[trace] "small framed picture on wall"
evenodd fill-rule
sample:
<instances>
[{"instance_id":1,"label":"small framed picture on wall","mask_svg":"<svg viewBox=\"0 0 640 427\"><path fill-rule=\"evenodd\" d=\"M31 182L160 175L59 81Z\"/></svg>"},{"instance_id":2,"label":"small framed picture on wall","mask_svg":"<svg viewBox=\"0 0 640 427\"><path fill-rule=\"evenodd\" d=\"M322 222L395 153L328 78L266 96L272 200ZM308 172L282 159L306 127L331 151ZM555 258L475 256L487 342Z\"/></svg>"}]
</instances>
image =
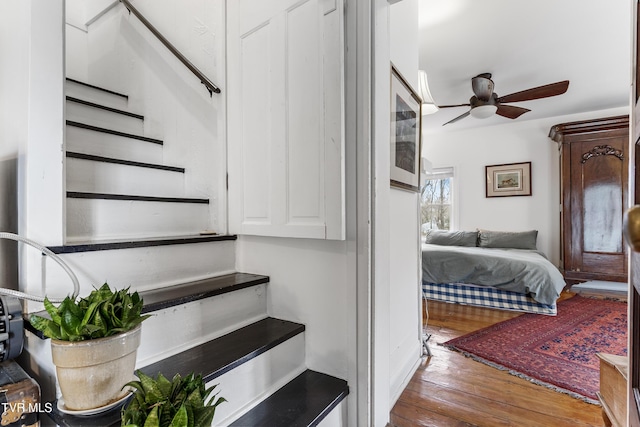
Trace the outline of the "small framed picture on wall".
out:
<instances>
[{"instance_id":1,"label":"small framed picture on wall","mask_svg":"<svg viewBox=\"0 0 640 427\"><path fill-rule=\"evenodd\" d=\"M486 197L531 196L531 162L524 162L522 163L516 163L497 165L486 166Z\"/></svg>"},{"instance_id":2,"label":"small framed picture on wall","mask_svg":"<svg viewBox=\"0 0 640 427\"><path fill-rule=\"evenodd\" d=\"M391 69L391 137L390 146L390 182L391 186L417 192L420 191L421 128L421 100L416 93L396 68L392 64Z\"/></svg>"}]
</instances>

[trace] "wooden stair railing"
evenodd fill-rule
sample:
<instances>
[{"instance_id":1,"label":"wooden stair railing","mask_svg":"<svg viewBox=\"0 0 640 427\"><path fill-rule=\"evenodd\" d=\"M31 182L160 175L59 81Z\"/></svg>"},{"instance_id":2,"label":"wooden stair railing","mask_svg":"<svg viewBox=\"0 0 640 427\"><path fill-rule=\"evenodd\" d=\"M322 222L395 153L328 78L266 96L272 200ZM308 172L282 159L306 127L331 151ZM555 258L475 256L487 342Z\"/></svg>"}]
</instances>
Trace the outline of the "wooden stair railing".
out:
<instances>
[{"instance_id":1,"label":"wooden stair railing","mask_svg":"<svg viewBox=\"0 0 640 427\"><path fill-rule=\"evenodd\" d=\"M130 2L129 0L118 0L145 25L158 40L162 42L172 54L186 66L195 76L199 78L202 84L206 87L211 97L215 93L219 93L222 91L194 65L172 44L142 15L142 13L135 8Z\"/></svg>"}]
</instances>

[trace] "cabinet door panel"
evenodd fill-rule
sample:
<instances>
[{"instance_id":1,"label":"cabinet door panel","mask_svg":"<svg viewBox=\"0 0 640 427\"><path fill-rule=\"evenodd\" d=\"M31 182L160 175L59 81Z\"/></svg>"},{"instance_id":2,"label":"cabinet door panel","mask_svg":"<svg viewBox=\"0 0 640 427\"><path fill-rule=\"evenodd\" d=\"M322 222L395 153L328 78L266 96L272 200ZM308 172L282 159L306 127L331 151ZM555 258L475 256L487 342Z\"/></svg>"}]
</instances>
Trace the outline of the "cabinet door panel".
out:
<instances>
[{"instance_id":1,"label":"cabinet door panel","mask_svg":"<svg viewBox=\"0 0 640 427\"><path fill-rule=\"evenodd\" d=\"M229 224L231 233L286 237L345 239L344 126L344 84L343 11L341 0L241 0L228 3L228 91Z\"/></svg>"},{"instance_id":2,"label":"cabinet door panel","mask_svg":"<svg viewBox=\"0 0 640 427\"><path fill-rule=\"evenodd\" d=\"M621 158L612 154L591 157L587 159L580 157L580 176L582 185L583 213L583 252L623 253L622 228L623 202L624 204L623 189L624 185L622 181L626 175L622 170L626 165ZM621 141L609 140L604 143L622 155ZM597 147L602 147L602 144L589 149L592 144L582 144L582 150L590 149L582 154L589 153ZM616 145L620 148L612 148Z\"/></svg>"}]
</instances>

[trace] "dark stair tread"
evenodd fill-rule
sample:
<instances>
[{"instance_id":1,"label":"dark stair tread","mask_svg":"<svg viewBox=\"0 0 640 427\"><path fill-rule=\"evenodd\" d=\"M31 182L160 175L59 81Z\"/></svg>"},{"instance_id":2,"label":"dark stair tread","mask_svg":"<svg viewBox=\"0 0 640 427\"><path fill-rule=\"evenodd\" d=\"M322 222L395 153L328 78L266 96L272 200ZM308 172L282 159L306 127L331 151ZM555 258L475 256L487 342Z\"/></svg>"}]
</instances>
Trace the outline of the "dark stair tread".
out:
<instances>
[{"instance_id":1,"label":"dark stair tread","mask_svg":"<svg viewBox=\"0 0 640 427\"><path fill-rule=\"evenodd\" d=\"M347 381L321 373L310 370L307 370L284 386L234 422L229 426L275 427L309 427L318 425L349 393Z\"/></svg>"},{"instance_id":2,"label":"dark stair tread","mask_svg":"<svg viewBox=\"0 0 640 427\"><path fill-rule=\"evenodd\" d=\"M95 126L79 122L67 120L66 125L103 133L119 136L127 138L134 139L157 144L162 145L163 141L158 139L114 130L97 126Z\"/></svg>"},{"instance_id":3,"label":"dark stair tread","mask_svg":"<svg viewBox=\"0 0 640 427\"><path fill-rule=\"evenodd\" d=\"M185 375L191 372L202 374L204 381L208 382L273 348L283 342L305 331L305 325L269 317L187 350L139 369L145 374L154 377L160 372L167 378L171 378L178 373Z\"/></svg>"},{"instance_id":4,"label":"dark stair tread","mask_svg":"<svg viewBox=\"0 0 640 427\"><path fill-rule=\"evenodd\" d=\"M128 166L140 167L174 172L183 173L185 172L185 168L173 166L170 166L152 163L140 162L116 158L100 156L70 151L66 151L66 157L84 160L116 164Z\"/></svg>"},{"instance_id":5,"label":"dark stair tread","mask_svg":"<svg viewBox=\"0 0 640 427\"><path fill-rule=\"evenodd\" d=\"M106 193L80 192L67 191L67 198L90 199L116 200L123 201L135 201L156 202L179 203L209 204L209 199L197 198L166 197L118 194Z\"/></svg>"},{"instance_id":6,"label":"dark stair tread","mask_svg":"<svg viewBox=\"0 0 640 427\"><path fill-rule=\"evenodd\" d=\"M233 273L220 276L200 280L149 291L140 292L144 302L143 313L147 313L198 300L270 282L268 276L245 273Z\"/></svg>"},{"instance_id":7,"label":"dark stair tread","mask_svg":"<svg viewBox=\"0 0 640 427\"><path fill-rule=\"evenodd\" d=\"M52 406L51 412L46 412L40 413L40 425L44 427L54 425L58 427L121 427L121 409L127 404L130 399L126 401L102 413L89 416L72 415L61 412L57 407L57 400L51 402Z\"/></svg>"},{"instance_id":8,"label":"dark stair tread","mask_svg":"<svg viewBox=\"0 0 640 427\"><path fill-rule=\"evenodd\" d=\"M270 278L268 276L237 272L220 276L189 282L168 287L140 292L144 303L142 313L147 313L223 294L250 287L268 283ZM42 339L46 339L42 333L31 326L28 318L24 318L24 327ZM36 314L45 315L44 312Z\"/></svg>"},{"instance_id":9,"label":"dark stair tread","mask_svg":"<svg viewBox=\"0 0 640 427\"><path fill-rule=\"evenodd\" d=\"M237 235L203 234L201 235L164 237L118 240L113 240L95 241L71 244L60 246L53 246L47 247L53 252L57 254L62 254L110 250L126 249L148 247L184 244L193 244L220 241L237 240Z\"/></svg>"},{"instance_id":10,"label":"dark stair tread","mask_svg":"<svg viewBox=\"0 0 640 427\"><path fill-rule=\"evenodd\" d=\"M78 103L86 106L110 112L117 114L126 116L140 120L144 122L144 116L138 114L123 110L110 107L85 100L70 96L66 96L66 100L70 102Z\"/></svg>"},{"instance_id":11,"label":"dark stair tread","mask_svg":"<svg viewBox=\"0 0 640 427\"><path fill-rule=\"evenodd\" d=\"M70 82L74 83L87 87L104 92L124 98L128 100L128 95L123 94L115 91L94 85L83 82L75 79L69 78L67 76L66 80Z\"/></svg>"}]
</instances>

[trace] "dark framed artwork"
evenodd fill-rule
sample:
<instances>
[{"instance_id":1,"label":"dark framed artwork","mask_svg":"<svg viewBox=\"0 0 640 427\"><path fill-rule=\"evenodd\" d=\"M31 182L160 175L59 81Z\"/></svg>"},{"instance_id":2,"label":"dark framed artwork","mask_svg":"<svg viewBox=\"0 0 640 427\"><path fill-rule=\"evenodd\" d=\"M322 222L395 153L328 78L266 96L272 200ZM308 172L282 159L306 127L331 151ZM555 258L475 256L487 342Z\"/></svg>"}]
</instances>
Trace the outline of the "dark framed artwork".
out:
<instances>
[{"instance_id":1,"label":"dark framed artwork","mask_svg":"<svg viewBox=\"0 0 640 427\"><path fill-rule=\"evenodd\" d=\"M417 192L420 191L421 128L421 99L396 68L392 64L391 69L391 120L390 163L390 182L391 186Z\"/></svg>"},{"instance_id":2,"label":"dark framed artwork","mask_svg":"<svg viewBox=\"0 0 640 427\"><path fill-rule=\"evenodd\" d=\"M485 168L486 176L486 197L531 196L531 162L524 162L520 163L516 163L486 166Z\"/></svg>"}]
</instances>

